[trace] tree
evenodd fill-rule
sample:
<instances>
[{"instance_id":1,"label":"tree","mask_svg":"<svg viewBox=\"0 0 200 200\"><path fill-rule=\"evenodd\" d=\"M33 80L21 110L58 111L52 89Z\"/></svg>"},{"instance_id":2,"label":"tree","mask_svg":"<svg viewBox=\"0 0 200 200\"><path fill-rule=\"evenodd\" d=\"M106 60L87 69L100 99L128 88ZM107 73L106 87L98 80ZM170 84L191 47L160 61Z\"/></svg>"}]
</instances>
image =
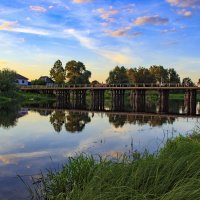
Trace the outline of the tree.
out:
<instances>
[{"instance_id":1,"label":"tree","mask_svg":"<svg viewBox=\"0 0 200 200\"><path fill-rule=\"evenodd\" d=\"M150 72L147 68L141 67L139 67L137 71L137 83L155 83L155 76L152 74Z\"/></svg>"},{"instance_id":2,"label":"tree","mask_svg":"<svg viewBox=\"0 0 200 200\"><path fill-rule=\"evenodd\" d=\"M199 88L200 86L200 80L199 78L197 85Z\"/></svg>"},{"instance_id":3,"label":"tree","mask_svg":"<svg viewBox=\"0 0 200 200\"><path fill-rule=\"evenodd\" d=\"M91 85L99 85L100 84L97 80L93 80L91 83Z\"/></svg>"},{"instance_id":4,"label":"tree","mask_svg":"<svg viewBox=\"0 0 200 200\"><path fill-rule=\"evenodd\" d=\"M187 77L183 79L182 84L184 86L194 86L194 84L190 78L188 77Z\"/></svg>"},{"instance_id":5,"label":"tree","mask_svg":"<svg viewBox=\"0 0 200 200\"><path fill-rule=\"evenodd\" d=\"M44 80L36 79L31 81L31 85L46 85L45 81Z\"/></svg>"},{"instance_id":6,"label":"tree","mask_svg":"<svg viewBox=\"0 0 200 200\"><path fill-rule=\"evenodd\" d=\"M169 81L168 78L168 70L163 67L164 66L158 66L154 65L150 67L149 70L151 74L155 76L155 81L158 83L167 83Z\"/></svg>"},{"instance_id":7,"label":"tree","mask_svg":"<svg viewBox=\"0 0 200 200\"><path fill-rule=\"evenodd\" d=\"M168 77L169 83L180 83L180 78L178 74L177 73L174 68L170 68L169 70L168 68Z\"/></svg>"},{"instance_id":8,"label":"tree","mask_svg":"<svg viewBox=\"0 0 200 200\"><path fill-rule=\"evenodd\" d=\"M59 84L63 84L65 80L65 71L62 65L62 62L59 60L57 60L54 65L52 69L51 67L50 73L50 77L55 81L55 83Z\"/></svg>"},{"instance_id":9,"label":"tree","mask_svg":"<svg viewBox=\"0 0 200 200\"><path fill-rule=\"evenodd\" d=\"M127 70L127 74L129 82L130 83L137 83L138 77L138 75L137 68L131 68Z\"/></svg>"},{"instance_id":10,"label":"tree","mask_svg":"<svg viewBox=\"0 0 200 200\"><path fill-rule=\"evenodd\" d=\"M116 66L113 70L109 72L109 76L106 81L108 84L112 84L129 83L127 72L126 68L123 65L122 67Z\"/></svg>"},{"instance_id":11,"label":"tree","mask_svg":"<svg viewBox=\"0 0 200 200\"><path fill-rule=\"evenodd\" d=\"M78 61L78 62L74 60L70 60L72 61L67 62L65 68L66 75L67 81L70 84L89 84L90 82L89 83L89 79L91 76L91 72L85 69L87 68L85 66L82 62Z\"/></svg>"},{"instance_id":12,"label":"tree","mask_svg":"<svg viewBox=\"0 0 200 200\"><path fill-rule=\"evenodd\" d=\"M17 88L16 81L16 72L8 69L2 69L4 70L0 70L0 93L3 93L1 94L11 96L16 93Z\"/></svg>"}]
</instances>

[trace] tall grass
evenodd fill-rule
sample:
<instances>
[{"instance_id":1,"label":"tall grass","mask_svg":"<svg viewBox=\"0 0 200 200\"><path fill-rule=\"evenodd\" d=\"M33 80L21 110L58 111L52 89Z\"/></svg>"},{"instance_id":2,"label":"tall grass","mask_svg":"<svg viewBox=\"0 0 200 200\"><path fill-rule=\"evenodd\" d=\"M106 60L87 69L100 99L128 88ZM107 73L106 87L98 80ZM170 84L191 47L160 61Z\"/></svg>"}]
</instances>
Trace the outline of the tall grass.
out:
<instances>
[{"instance_id":1,"label":"tall grass","mask_svg":"<svg viewBox=\"0 0 200 200\"><path fill-rule=\"evenodd\" d=\"M184 137L180 136L172 140L169 140L166 144L157 154L151 155L147 153L140 155L134 153L132 159L129 159L125 156L119 160L95 159L93 156L81 155L76 158L70 158L68 164L64 165L60 171L56 172L49 171L47 175L43 177L40 183L42 190L42 197L37 196L38 199L59 200L113 200L113 199L120 200L148 200L153 199L158 200L185 200L189 199L193 200L200 199L200 134L194 133L193 135Z\"/></svg>"}]
</instances>

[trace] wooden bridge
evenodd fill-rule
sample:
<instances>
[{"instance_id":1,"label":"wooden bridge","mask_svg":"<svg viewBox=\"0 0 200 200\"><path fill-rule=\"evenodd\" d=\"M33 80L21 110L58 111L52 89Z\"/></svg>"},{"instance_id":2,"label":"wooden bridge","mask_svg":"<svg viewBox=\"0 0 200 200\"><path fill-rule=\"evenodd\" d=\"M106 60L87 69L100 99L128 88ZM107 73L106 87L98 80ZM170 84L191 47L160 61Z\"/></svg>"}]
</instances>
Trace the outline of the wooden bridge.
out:
<instances>
[{"instance_id":1,"label":"wooden bridge","mask_svg":"<svg viewBox=\"0 0 200 200\"><path fill-rule=\"evenodd\" d=\"M74 102L77 104L85 104L87 90L91 97L92 106L97 110L101 110L104 109L105 91L110 91L111 93L112 106L115 108L121 107L124 103L125 96L125 92L129 91L131 103L135 109L145 107L146 97L146 91L156 91L159 93L160 107L159 109L161 113L167 111L169 106L168 101L169 103L169 95L171 91L181 91L185 93L184 99L187 107L188 114L192 114L196 113L197 91L200 90L200 87L196 86L187 86L185 85L168 83L156 84L136 83L138 84L106 84L86 85L88 84L80 85L54 85L44 86L40 85L28 86L20 86L20 89L24 91L33 92L56 95L58 99L66 102L67 103Z\"/></svg>"}]
</instances>

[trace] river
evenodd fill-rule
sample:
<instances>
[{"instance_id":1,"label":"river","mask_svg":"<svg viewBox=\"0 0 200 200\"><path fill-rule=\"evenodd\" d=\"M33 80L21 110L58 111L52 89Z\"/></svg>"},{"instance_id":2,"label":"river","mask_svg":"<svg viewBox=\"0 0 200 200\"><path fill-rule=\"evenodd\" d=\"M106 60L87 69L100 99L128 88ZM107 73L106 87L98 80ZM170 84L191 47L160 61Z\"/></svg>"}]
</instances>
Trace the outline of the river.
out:
<instances>
[{"instance_id":1,"label":"river","mask_svg":"<svg viewBox=\"0 0 200 200\"><path fill-rule=\"evenodd\" d=\"M37 176L42 170L45 174L46 169L59 169L69 156L74 156L80 153L99 154L103 156L112 157L120 156L125 153L129 157L134 151L141 152L147 151L154 153L165 144L166 140L180 134L183 135L190 134L194 128L198 126L199 116L199 103L198 101L196 115L190 116L185 113L184 102L180 101L170 101L170 108L168 113L159 113L157 107L153 106L145 112L133 112L130 108L113 110L108 107L101 111L96 111L86 108L88 107L71 109L46 105L24 106L12 105L0 106L0 199L3 200L29 199L29 194L24 184L18 175L26 182L30 184L31 180L31 176Z\"/></svg>"}]
</instances>

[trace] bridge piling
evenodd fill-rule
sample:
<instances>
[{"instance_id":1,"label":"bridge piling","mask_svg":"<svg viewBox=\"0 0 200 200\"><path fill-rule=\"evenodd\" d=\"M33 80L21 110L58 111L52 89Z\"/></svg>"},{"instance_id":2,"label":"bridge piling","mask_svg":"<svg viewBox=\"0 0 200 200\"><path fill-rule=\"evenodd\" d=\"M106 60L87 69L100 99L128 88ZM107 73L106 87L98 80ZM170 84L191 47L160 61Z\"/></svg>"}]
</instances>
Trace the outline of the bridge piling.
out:
<instances>
[{"instance_id":1,"label":"bridge piling","mask_svg":"<svg viewBox=\"0 0 200 200\"><path fill-rule=\"evenodd\" d=\"M131 104L134 111L139 112L143 112L145 111L146 97L146 91L144 90L134 90L133 92L132 90L131 101L132 103Z\"/></svg>"},{"instance_id":2,"label":"bridge piling","mask_svg":"<svg viewBox=\"0 0 200 200\"><path fill-rule=\"evenodd\" d=\"M196 101L197 97L197 91L194 89L189 89L191 90L186 90L185 94L184 105L185 103L186 113L188 114L192 114L190 115L196 114L196 107L197 99Z\"/></svg>"},{"instance_id":3,"label":"bridge piling","mask_svg":"<svg viewBox=\"0 0 200 200\"><path fill-rule=\"evenodd\" d=\"M169 108L169 90L160 90L159 93L160 98L159 99L159 112L162 113L167 113Z\"/></svg>"},{"instance_id":4,"label":"bridge piling","mask_svg":"<svg viewBox=\"0 0 200 200\"><path fill-rule=\"evenodd\" d=\"M91 90L91 102L92 100L91 105L91 109L98 110L104 110L104 90Z\"/></svg>"}]
</instances>

